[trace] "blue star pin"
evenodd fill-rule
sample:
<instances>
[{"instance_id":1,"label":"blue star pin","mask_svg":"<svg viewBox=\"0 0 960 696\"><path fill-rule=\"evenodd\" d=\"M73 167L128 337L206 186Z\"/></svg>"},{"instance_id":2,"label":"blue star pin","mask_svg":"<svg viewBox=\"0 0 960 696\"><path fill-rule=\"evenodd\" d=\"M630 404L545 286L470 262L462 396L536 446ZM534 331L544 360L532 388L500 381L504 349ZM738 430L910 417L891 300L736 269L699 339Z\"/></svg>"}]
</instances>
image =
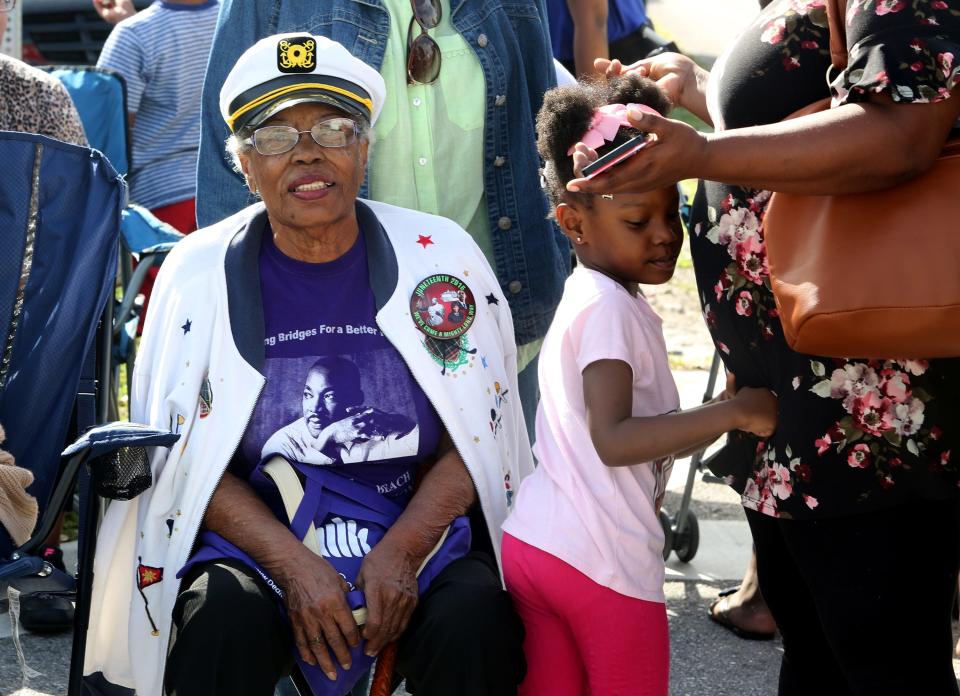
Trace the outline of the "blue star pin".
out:
<instances>
[{"instance_id":1,"label":"blue star pin","mask_svg":"<svg viewBox=\"0 0 960 696\"><path fill-rule=\"evenodd\" d=\"M185 324L180 327L183 331L184 336L185 335L190 332L192 324L191 320L188 318L185 323Z\"/></svg>"},{"instance_id":2,"label":"blue star pin","mask_svg":"<svg viewBox=\"0 0 960 696\"><path fill-rule=\"evenodd\" d=\"M498 298L492 293L490 293L484 298L487 300L488 304L492 304L497 305L499 304Z\"/></svg>"}]
</instances>

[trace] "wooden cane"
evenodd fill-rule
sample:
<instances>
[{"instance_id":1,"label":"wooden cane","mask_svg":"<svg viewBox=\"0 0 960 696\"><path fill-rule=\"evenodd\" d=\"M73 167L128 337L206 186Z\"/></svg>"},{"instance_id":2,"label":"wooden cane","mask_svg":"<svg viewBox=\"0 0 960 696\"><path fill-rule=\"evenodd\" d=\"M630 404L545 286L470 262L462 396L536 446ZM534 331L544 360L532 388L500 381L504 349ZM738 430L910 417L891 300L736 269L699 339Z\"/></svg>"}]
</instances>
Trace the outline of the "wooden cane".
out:
<instances>
[{"instance_id":1,"label":"wooden cane","mask_svg":"<svg viewBox=\"0 0 960 696\"><path fill-rule=\"evenodd\" d=\"M387 645L381 652L377 659L370 691L368 696L392 696L394 689L394 679L398 648L397 643L394 642Z\"/></svg>"}]
</instances>

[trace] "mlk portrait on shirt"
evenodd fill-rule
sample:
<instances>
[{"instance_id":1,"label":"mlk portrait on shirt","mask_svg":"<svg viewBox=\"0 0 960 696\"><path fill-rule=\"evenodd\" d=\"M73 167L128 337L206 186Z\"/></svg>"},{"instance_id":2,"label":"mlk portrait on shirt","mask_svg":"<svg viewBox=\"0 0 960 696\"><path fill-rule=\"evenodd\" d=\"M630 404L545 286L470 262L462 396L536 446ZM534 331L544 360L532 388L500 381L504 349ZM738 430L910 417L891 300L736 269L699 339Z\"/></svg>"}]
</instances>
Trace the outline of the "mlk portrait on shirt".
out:
<instances>
[{"instance_id":1,"label":"mlk portrait on shirt","mask_svg":"<svg viewBox=\"0 0 960 696\"><path fill-rule=\"evenodd\" d=\"M277 454L298 462L317 465L332 465L384 460L416 455L419 447L419 432L415 420L403 414L380 409L369 403L363 389L360 370L354 362L344 356L326 356L318 359L310 366L304 379L300 401L301 416L276 432L265 442L261 455L262 459Z\"/></svg>"}]
</instances>

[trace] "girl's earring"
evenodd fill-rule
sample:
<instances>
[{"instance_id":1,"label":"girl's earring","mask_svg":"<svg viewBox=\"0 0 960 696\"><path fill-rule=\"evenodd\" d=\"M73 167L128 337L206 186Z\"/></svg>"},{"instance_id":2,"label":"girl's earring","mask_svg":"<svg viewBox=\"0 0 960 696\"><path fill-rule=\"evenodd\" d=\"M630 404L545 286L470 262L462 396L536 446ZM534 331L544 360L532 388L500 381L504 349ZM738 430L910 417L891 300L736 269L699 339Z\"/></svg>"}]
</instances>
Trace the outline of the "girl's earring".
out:
<instances>
[{"instance_id":1,"label":"girl's earring","mask_svg":"<svg viewBox=\"0 0 960 696\"><path fill-rule=\"evenodd\" d=\"M576 243L582 245L583 243L582 235L580 234L577 235Z\"/></svg>"}]
</instances>

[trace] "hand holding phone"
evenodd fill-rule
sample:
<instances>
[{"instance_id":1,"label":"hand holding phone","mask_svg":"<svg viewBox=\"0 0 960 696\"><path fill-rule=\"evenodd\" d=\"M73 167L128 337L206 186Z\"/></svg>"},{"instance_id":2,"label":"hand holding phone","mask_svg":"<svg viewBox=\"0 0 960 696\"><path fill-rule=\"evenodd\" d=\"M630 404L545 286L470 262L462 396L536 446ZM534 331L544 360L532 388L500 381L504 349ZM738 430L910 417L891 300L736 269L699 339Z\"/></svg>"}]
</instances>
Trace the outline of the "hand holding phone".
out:
<instances>
[{"instance_id":1,"label":"hand holding phone","mask_svg":"<svg viewBox=\"0 0 960 696\"><path fill-rule=\"evenodd\" d=\"M590 179L608 169L625 160L646 146L648 141L646 133L641 133L625 142L586 166L582 170L582 178Z\"/></svg>"}]
</instances>

